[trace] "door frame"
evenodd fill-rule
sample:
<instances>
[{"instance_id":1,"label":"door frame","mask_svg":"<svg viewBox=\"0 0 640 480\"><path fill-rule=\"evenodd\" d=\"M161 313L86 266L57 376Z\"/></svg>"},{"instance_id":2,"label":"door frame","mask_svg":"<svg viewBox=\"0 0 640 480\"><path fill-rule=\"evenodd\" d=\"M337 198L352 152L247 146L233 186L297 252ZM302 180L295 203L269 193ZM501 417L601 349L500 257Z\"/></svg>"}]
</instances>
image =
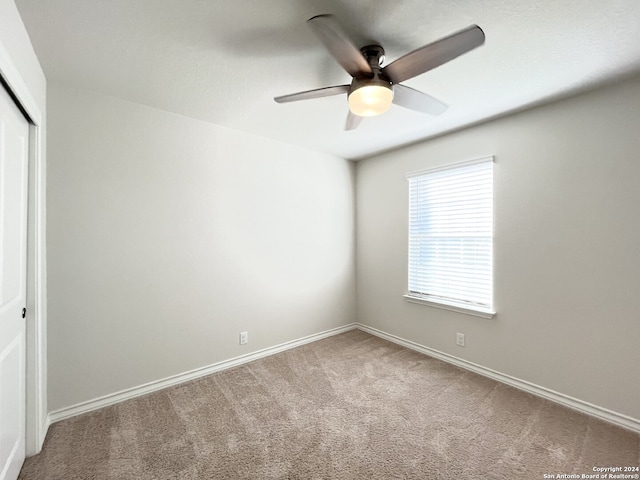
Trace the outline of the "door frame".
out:
<instances>
[{"instance_id":1,"label":"door frame","mask_svg":"<svg viewBox=\"0 0 640 480\"><path fill-rule=\"evenodd\" d=\"M30 456L40 452L50 423L47 408L47 378L46 335L47 312L46 293L46 168L45 145L46 119L24 79L0 41L0 88L5 88L18 104L30 123L29 146L27 244L27 306L26 329L26 416L25 435L26 455Z\"/></svg>"}]
</instances>

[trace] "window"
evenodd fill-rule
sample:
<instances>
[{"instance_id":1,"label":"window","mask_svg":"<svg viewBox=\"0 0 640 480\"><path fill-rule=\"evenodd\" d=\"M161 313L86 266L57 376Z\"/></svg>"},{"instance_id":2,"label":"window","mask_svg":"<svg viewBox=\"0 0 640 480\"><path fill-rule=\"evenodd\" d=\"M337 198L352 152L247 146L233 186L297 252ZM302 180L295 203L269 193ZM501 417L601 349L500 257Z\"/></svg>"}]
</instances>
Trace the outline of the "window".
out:
<instances>
[{"instance_id":1,"label":"window","mask_svg":"<svg viewBox=\"0 0 640 480\"><path fill-rule=\"evenodd\" d=\"M442 168L408 174L409 188L409 250L408 273L408 300L485 317L492 317L493 309L493 156Z\"/></svg>"}]
</instances>

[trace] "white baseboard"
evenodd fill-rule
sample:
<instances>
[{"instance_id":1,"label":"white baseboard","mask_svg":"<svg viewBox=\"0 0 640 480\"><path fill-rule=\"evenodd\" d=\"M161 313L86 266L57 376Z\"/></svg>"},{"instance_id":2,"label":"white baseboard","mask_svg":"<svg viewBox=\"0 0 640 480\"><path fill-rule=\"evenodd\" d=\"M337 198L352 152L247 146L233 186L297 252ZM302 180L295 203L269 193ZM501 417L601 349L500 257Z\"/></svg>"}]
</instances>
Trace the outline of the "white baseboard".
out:
<instances>
[{"instance_id":1,"label":"white baseboard","mask_svg":"<svg viewBox=\"0 0 640 480\"><path fill-rule=\"evenodd\" d=\"M357 329L413 350L457 366L551 401L633 431L640 433L640 420L595 405L473 363L365 325L356 322L348 325L332 329L234 358L222 361L211 365L104 396L55 411L50 413L45 423L45 434L49 425L55 422L173 386L231 368L338 334Z\"/></svg>"},{"instance_id":2,"label":"white baseboard","mask_svg":"<svg viewBox=\"0 0 640 480\"><path fill-rule=\"evenodd\" d=\"M124 401L170 387L250 362L335 335L349 331L357 328L357 324L354 323L311 335L295 340L223 361L187 372L162 379L107 395L51 412L48 417L47 428L51 424L71 417L92 411Z\"/></svg>"},{"instance_id":3,"label":"white baseboard","mask_svg":"<svg viewBox=\"0 0 640 480\"><path fill-rule=\"evenodd\" d=\"M640 433L640 420L601 407L531 383L502 373L465 360L430 348L402 338L362 324L356 324L357 328L361 330L410 349L438 359L519 389L589 415L617 425L635 432Z\"/></svg>"}]
</instances>

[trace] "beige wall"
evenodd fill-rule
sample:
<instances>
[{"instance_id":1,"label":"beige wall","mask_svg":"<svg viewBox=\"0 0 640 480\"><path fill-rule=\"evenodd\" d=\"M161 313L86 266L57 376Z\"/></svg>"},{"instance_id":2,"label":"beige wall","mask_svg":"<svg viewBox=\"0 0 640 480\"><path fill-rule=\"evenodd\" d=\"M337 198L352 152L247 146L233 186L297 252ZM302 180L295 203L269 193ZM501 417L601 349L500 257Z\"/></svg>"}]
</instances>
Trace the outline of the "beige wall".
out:
<instances>
[{"instance_id":1,"label":"beige wall","mask_svg":"<svg viewBox=\"0 0 640 480\"><path fill-rule=\"evenodd\" d=\"M384 331L520 379L635 418L640 418L640 187L640 79L636 79L497 120L357 163L357 241L358 317L360 322ZM489 320L406 302L407 224L407 184L404 173L495 154L495 306L498 315ZM455 346L455 332L466 333L466 348Z\"/></svg>"},{"instance_id":2,"label":"beige wall","mask_svg":"<svg viewBox=\"0 0 640 480\"><path fill-rule=\"evenodd\" d=\"M640 140L640 79L635 79L359 162L355 168L347 161L285 145L128 102L57 86L49 90L49 333L50 407L51 411L352 322L356 319L355 258L357 262L357 320L361 323L555 391L639 419L640 337ZM407 172L484 156L495 155L495 318L488 320L405 302L407 246ZM238 332L249 330L249 346L238 346ZM455 346L455 332L465 332L467 347ZM354 229L354 181L358 217Z\"/></svg>"},{"instance_id":3,"label":"beige wall","mask_svg":"<svg viewBox=\"0 0 640 480\"><path fill-rule=\"evenodd\" d=\"M34 51L29 37L16 6L14 0L0 0L0 48L9 58L16 73L20 75L37 108L44 114L46 109L46 79ZM2 71L4 75L10 73Z\"/></svg>"},{"instance_id":4,"label":"beige wall","mask_svg":"<svg viewBox=\"0 0 640 480\"><path fill-rule=\"evenodd\" d=\"M353 322L355 318L354 166L345 160L289 146L129 102L51 85L48 97L49 119L48 251L49 257L49 405L51 411ZM239 347L238 332L249 331L249 345Z\"/></svg>"}]
</instances>

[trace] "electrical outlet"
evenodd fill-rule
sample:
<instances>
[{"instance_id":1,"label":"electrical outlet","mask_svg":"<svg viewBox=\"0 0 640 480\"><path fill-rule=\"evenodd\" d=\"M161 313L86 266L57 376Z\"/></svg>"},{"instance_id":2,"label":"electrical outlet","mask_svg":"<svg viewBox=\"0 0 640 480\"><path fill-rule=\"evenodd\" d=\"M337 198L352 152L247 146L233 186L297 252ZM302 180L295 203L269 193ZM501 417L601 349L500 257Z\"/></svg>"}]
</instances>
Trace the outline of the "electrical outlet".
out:
<instances>
[{"instance_id":1,"label":"electrical outlet","mask_svg":"<svg viewBox=\"0 0 640 480\"><path fill-rule=\"evenodd\" d=\"M461 333L456 333L456 345L464 347L465 345L465 334Z\"/></svg>"},{"instance_id":2,"label":"electrical outlet","mask_svg":"<svg viewBox=\"0 0 640 480\"><path fill-rule=\"evenodd\" d=\"M248 343L248 332L240 332L240 345L244 345Z\"/></svg>"}]
</instances>

